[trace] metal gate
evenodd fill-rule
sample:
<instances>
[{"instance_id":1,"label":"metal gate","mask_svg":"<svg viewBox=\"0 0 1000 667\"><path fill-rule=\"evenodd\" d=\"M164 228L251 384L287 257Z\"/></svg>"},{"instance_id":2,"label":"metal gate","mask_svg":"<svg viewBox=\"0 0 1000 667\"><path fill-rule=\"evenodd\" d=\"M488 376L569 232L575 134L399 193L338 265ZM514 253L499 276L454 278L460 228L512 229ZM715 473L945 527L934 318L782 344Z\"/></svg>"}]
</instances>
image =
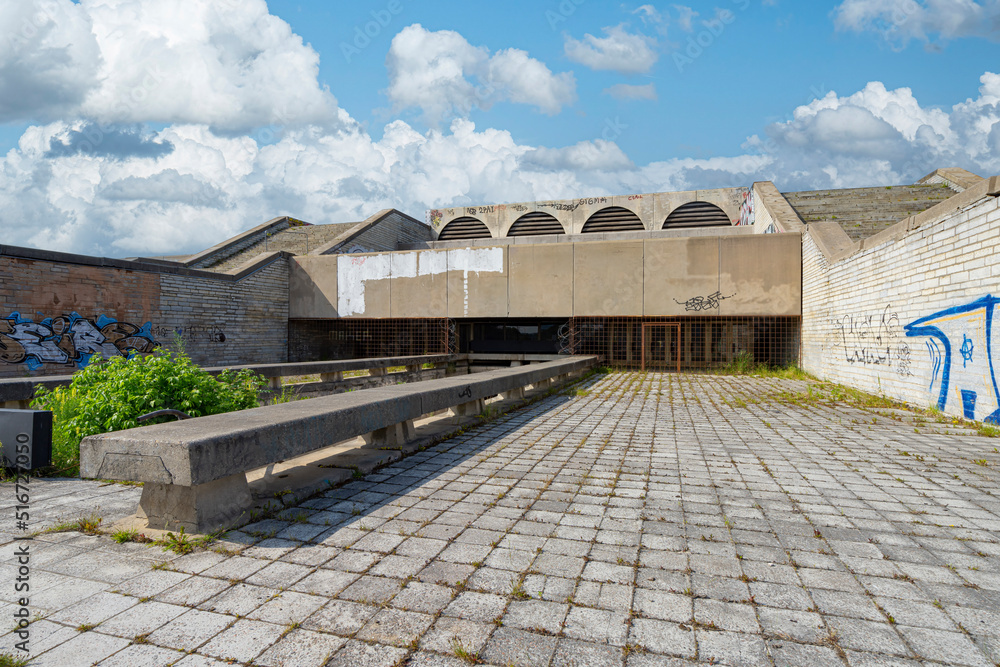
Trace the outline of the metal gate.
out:
<instances>
[{"instance_id":1,"label":"metal gate","mask_svg":"<svg viewBox=\"0 0 1000 667\"><path fill-rule=\"evenodd\" d=\"M642 327L642 370L680 370L680 355L681 345L679 323L644 323Z\"/></svg>"}]
</instances>

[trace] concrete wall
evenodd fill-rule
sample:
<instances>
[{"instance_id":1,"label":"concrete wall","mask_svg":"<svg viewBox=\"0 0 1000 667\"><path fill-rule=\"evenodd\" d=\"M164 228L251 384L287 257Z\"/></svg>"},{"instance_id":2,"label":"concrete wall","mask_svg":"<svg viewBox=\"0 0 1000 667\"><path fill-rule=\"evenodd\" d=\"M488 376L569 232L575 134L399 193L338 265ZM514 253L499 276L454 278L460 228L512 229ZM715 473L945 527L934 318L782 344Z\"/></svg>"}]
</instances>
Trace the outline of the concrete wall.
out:
<instances>
[{"instance_id":1,"label":"concrete wall","mask_svg":"<svg viewBox=\"0 0 1000 667\"><path fill-rule=\"evenodd\" d=\"M1000 406L994 364L1000 345L1000 322L994 320L996 299L1000 296L1000 268L995 259L1000 253L1000 179L994 177L861 243L851 243L835 223L812 223L803 236L802 366L819 377L923 406L935 406L953 415L995 419Z\"/></svg>"},{"instance_id":2,"label":"concrete wall","mask_svg":"<svg viewBox=\"0 0 1000 667\"><path fill-rule=\"evenodd\" d=\"M65 374L83 366L94 356L111 357L152 351L158 345L171 343L176 332L181 336L192 359L201 364L213 365L286 361L287 354L288 264L285 255L272 253L244 270L239 276L158 265L0 246L0 377L48 374Z\"/></svg>"},{"instance_id":3,"label":"concrete wall","mask_svg":"<svg viewBox=\"0 0 1000 667\"><path fill-rule=\"evenodd\" d=\"M748 188L727 188L721 189L657 193L633 194L564 200L542 201L446 208L428 211L428 222L433 228L435 236L452 220L465 216L475 217L487 225L493 238L504 238L516 220L527 213L537 211L545 212L557 218L567 234L579 234L590 216L602 209L613 206L625 208L639 216L648 231L659 230L670 213L679 206L696 201L710 202L720 207L735 225L741 219L741 208L746 198Z\"/></svg>"},{"instance_id":4,"label":"concrete wall","mask_svg":"<svg viewBox=\"0 0 1000 667\"><path fill-rule=\"evenodd\" d=\"M749 235L677 238L609 242L514 245L292 259L289 312L292 318L387 318L391 317L452 318L700 315L800 315L801 241L799 234Z\"/></svg>"}]
</instances>

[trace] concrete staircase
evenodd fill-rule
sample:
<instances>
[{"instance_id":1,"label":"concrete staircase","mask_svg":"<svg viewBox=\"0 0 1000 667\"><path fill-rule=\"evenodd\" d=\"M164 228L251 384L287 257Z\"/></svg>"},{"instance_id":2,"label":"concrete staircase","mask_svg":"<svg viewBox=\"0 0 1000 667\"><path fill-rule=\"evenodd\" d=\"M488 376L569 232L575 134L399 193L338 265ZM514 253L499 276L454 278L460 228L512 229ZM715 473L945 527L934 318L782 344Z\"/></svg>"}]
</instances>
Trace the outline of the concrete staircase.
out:
<instances>
[{"instance_id":1,"label":"concrete staircase","mask_svg":"<svg viewBox=\"0 0 1000 667\"><path fill-rule=\"evenodd\" d=\"M873 235L889 227L904 218L923 211L953 196L956 192L944 184L927 184L832 190L808 191L781 193L805 223L830 220L838 222L852 240L857 241Z\"/></svg>"},{"instance_id":2,"label":"concrete staircase","mask_svg":"<svg viewBox=\"0 0 1000 667\"><path fill-rule=\"evenodd\" d=\"M206 268L211 271L225 272L238 267L261 253L283 250L298 255L304 255L335 239L359 223L352 223L317 225L306 225L294 226L277 232L263 240L240 251L215 264Z\"/></svg>"}]
</instances>

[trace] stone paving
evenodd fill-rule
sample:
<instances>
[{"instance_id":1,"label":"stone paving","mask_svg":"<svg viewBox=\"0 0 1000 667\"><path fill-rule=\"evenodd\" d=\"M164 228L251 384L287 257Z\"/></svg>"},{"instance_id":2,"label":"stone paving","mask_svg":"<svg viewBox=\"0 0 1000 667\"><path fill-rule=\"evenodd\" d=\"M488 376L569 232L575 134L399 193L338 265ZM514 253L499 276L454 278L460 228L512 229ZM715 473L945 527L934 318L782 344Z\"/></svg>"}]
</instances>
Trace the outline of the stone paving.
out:
<instances>
[{"instance_id":1,"label":"stone paving","mask_svg":"<svg viewBox=\"0 0 1000 667\"><path fill-rule=\"evenodd\" d=\"M1000 665L1000 457L996 441L963 429L814 400L802 381L644 373L613 373L492 422L230 535L213 549L184 555L74 532L40 534L31 543L31 665L386 665L455 666L470 664L647 667L701 663L740 665ZM0 565L0 612L13 626L15 565L9 542ZM0 650L13 651L17 635L0 636Z\"/></svg>"}]
</instances>

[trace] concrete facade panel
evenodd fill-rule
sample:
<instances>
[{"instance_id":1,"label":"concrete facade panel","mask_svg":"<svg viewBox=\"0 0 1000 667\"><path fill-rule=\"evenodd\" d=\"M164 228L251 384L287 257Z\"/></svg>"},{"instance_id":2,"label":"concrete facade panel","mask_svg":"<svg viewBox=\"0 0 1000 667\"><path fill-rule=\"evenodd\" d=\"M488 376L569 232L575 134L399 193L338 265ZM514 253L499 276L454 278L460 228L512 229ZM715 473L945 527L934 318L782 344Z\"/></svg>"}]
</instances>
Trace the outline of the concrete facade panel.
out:
<instances>
[{"instance_id":1,"label":"concrete facade panel","mask_svg":"<svg viewBox=\"0 0 1000 667\"><path fill-rule=\"evenodd\" d=\"M411 253L394 253L393 257L400 256L400 260L394 261L391 267L390 292L390 309L392 318L415 318L446 317L448 300L447 259L447 251L424 251Z\"/></svg>"},{"instance_id":2,"label":"concrete facade panel","mask_svg":"<svg viewBox=\"0 0 1000 667\"><path fill-rule=\"evenodd\" d=\"M508 247L488 246L446 250L448 261L448 317L463 318L496 317L506 317L508 300L508 272L507 267Z\"/></svg>"},{"instance_id":3,"label":"concrete facade panel","mask_svg":"<svg viewBox=\"0 0 1000 667\"><path fill-rule=\"evenodd\" d=\"M584 243L575 244L573 280L574 284L573 309L575 316L631 316L640 315L642 311L643 273L643 241L626 242Z\"/></svg>"},{"instance_id":4,"label":"concrete facade panel","mask_svg":"<svg viewBox=\"0 0 1000 667\"><path fill-rule=\"evenodd\" d=\"M719 239L720 251L719 309L710 313L725 316L752 315L796 316L801 314L802 271L801 258L801 235L792 233L780 234L754 235Z\"/></svg>"},{"instance_id":5,"label":"concrete facade panel","mask_svg":"<svg viewBox=\"0 0 1000 667\"><path fill-rule=\"evenodd\" d=\"M574 274L573 267L574 244L539 244L510 247L508 257L510 273L509 300L509 317L568 317L572 315L573 307Z\"/></svg>"},{"instance_id":6,"label":"concrete facade panel","mask_svg":"<svg viewBox=\"0 0 1000 667\"><path fill-rule=\"evenodd\" d=\"M700 315L706 299L719 290L719 238L682 238L645 241L644 263L643 316Z\"/></svg>"},{"instance_id":7,"label":"concrete facade panel","mask_svg":"<svg viewBox=\"0 0 1000 667\"><path fill-rule=\"evenodd\" d=\"M335 258L316 256L298 256L290 259L289 280L289 318L338 318L337 305L337 267Z\"/></svg>"}]
</instances>

